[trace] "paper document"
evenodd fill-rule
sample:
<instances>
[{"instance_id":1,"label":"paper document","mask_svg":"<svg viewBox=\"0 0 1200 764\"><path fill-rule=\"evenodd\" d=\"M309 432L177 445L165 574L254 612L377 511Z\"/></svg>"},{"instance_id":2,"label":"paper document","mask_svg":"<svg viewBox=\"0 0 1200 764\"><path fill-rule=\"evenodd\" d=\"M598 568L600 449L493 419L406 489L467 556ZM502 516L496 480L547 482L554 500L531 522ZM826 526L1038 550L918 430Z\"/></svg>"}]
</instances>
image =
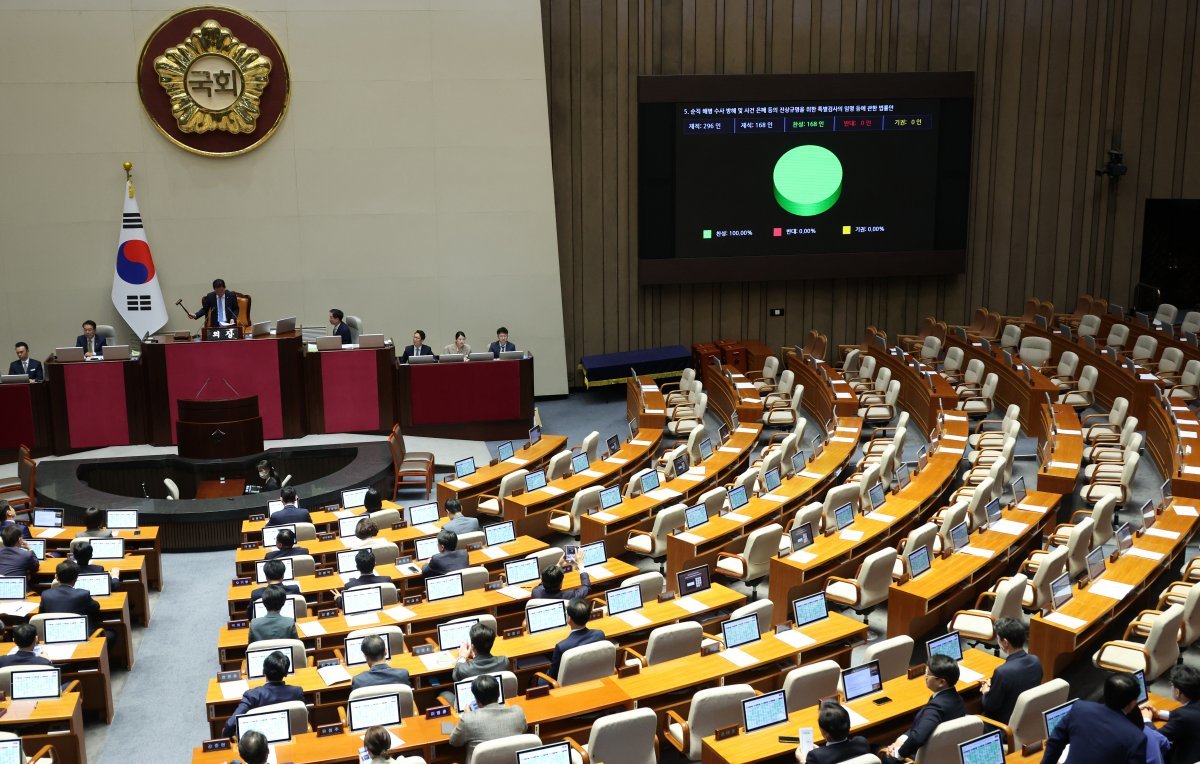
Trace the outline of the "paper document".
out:
<instances>
[{"instance_id":1,"label":"paper document","mask_svg":"<svg viewBox=\"0 0 1200 764\"><path fill-rule=\"evenodd\" d=\"M757 663L757 659L739 648L721 651L719 654L735 665L741 667L745 667L753 665Z\"/></svg>"},{"instance_id":2,"label":"paper document","mask_svg":"<svg viewBox=\"0 0 1200 764\"><path fill-rule=\"evenodd\" d=\"M1052 622L1065 627L1074 631L1081 629L1087 623L1084 620L1065 615L1058 612L1053 612L1044 616L1044 620Z\"/></svg>"},{"instance_id":3,"label":"paper document","mask_svg":"<svg viewBox=\"0 0 1200 764\"><path fill-rule=\"evenodd\" d=\"M397 621L405 621L414 618L416 614L408 608L402 605L396 605L382 612Z\"/></svg>"},{"instance_id":4,"label":"paper document","mask_svg":"<svg viewBox=\"0 0 1200 764\"><path fill-rule=\"evenodd\" d=\"M585 570L593 580L611 578L613 575L607 568L602 565L594 565L586 567Z\"/></svg>"},{"instance_id":5,"label":"paper document","mask_svg":"<svg viewBox=\"0 0 1200 764\"><path fill-rule=\"evenodd\" d=\"M30 613L37 607L37 603L20 600L12 600L14 601L0 602L0 613L13 616L20 617L26 616Z\"/></svg>"},{"instance_id":6,"label":"paper document","mask_svg":"<svg viewBox=\"0 0 1200 764\"><path fill-rule=\"evenodd\" d=\"M959 667L959 678L961 682L970 683L981 681L985 677L981 674L971 669L965 667L960 664Z\"/></svg>"},{"instance_id":7,"label":"paper document","mask_svg":"<svg viewBox=\"0 0 1200 764\"><path fill-rule=\"evenodd\" d=\"M347 625L353 627L357 627L373 625L380 623L378 612L373 611L371 612L358 614L346 615L344 619Z\"/></svg>"},{"instance_id":8,"label":"paper document","mask_svg":"<svg viewBox=\"0 0 1200 764\"><path fill-rule=\"evenodd\" d=\"M1006 519L1002 519L990 523L987 529L1007 535L1018 536L1024 534L1028 529L1030 525Z\"/></svg>"},{"instance_id":9,"label":"paper document","mask_svg":"<svg viewBox=\"0 0 1200 764\"><path fill-rule=\"evenodd\" d=\"M802 477L813 479L823 479L827 476L821 473L817 473L805 470L801 470L798 474Z\"/></svg>"},{"instance_id":10,"label":"paper document","mask_svg":"<svg viewBox=\"0 0 1200 764\"><path fill-rule=\"evenodd\" d=\"M675 600L674 602L682 609L690 613L698 613L708 609L705 605L696 600L691 597L683 597Z\"/></svg>"},{"instance_id":11,"label":"paper document","mask_svg":"<svg viewBox=\"0 0 1200 764\"><path fill-rule=\"evenodd\" d=\"M619 465L623 465L628 463L628 460L623 458L614 456L611 456L605 460L608 463Z\"/></svg>"},{"instance_id":12,"label":"paper document","mask_svg":"<svg viewBox=\"0 0 1200 764\"><path fill-rule=\"evenodd\" d=\"M1120 601L1134 588L1132 585L1125 584L1101 578L1091 583L1088 587L1087 591L1093 594Z\"/></svg>"},{"instance_id":13,"label":"paper document","mask_svg":"<svg viewBox=\"0 0 1200 764\"><path fill-rule=\"evenodd\" d=\"M498 590L500 593L511 598L511 599L518 600L529 598L531 596L531 592L519 586L512 585L514 586L506 586Z\"/></svg>"},{"instance_id":14,"label":"paper document","mask_svg":"<svg viewBox=\"0 0 1200 764\"><path fill-rule=\"evenodd\" d=\"M749 522L753 518L737 513L730 512L724 515L725 519L741 524Z\"/></svg>"},{"instance_id":15,"label":"paper document","mask_svg":"<svg viewBox=\"0 0 1200 764\"><path fill-rule=\"evenodd\" d=\"M652 445L651 441L641 440L634 439L630 441L629 445L641 447L644 447Z\"/></svg>"},{"instance_id":16,"label":"paper document","mask_svg":"<svg viewBox=\"0 0 1200 764\"><path fill-rule=\"evenodd\" d=\"M327 633L325 626L318 620L312 621L299 621L295 624L298 630L304 637L313 637L323 635Z\"/></svg>"},{"instance_id":17,"label":"paper document","mask_svg":"<svg viewBox=\"0 0 1200 764\"><path fill-rule=\"evenodd\" d=\"M38 529L36 533L34 534L36 538L42 538L44 539L53 538L59 535L64 531L60 528L48 528L46 529Z\"/></svg>"},{"instance_id":18,"label":"paper document","mask_svg":"<svg viewBox=\"0 0 1200 764\"><path fill-rule=\"evenodd\" d=\"M351 681L352 678L347 669L342 664L335 664L318 668L317 672L327 686Z\"/></svg>"},{"instance_id":19,"label":"paper document","mask_svg":"<svg viewBox=\"0 0 1200 764\"><path fill-rule=\"evenodd\" d=\"M888 523L894 522L896 518L878 511L874 511L864 516L868 519L874 520L879 522Z\"/></svg>"},{"instance_id":20,"label":"paper document","mask_svg":"<svg viewBox=\"0 0 1200 764\"><path fill-rule=\"evenodd\" d=\"M757 430L755 428L743 427L738 427L735 432L746 434L757 434Z\"/></svg>"},{"instance_id":21,"label":"paper document","mask_svg":"<svg viewBox=\"0 0 1200 764\"><path fill-rule=\"evenodd\" d=\"M741 453L741 449L733 447L722 446L718 448L718 452L731 453L737 454Z\"/></svg>"},{"instance_id":22,"label":"paper document","mask_svg":"<svg viewBox=\"0 0 1200 764\"><path fill-rule=\"evenodd\" d=\"M698 474L690 471L676 477L679 479L694 482L698 482L706 479L703 473Z\"/></svg>"},{"instance_id":23,"label":"paper document","mask_svg":"<svg viewBox=\"0 0 1200 764\"><path fill-rule=\"evenodd\" d=\"M1164 554L1136 547L1131 547L1125 554L1136 557L1158 561L1163 559L1165 555Z\"/></svg>"},{"instance_id":24,"label":"paper document","mask_svg":"<svg viewBox=\"0 0 1200 764\"><path fill-rule=\"evenodd\" d=\"M1081 431L1077 430L1059 429L1055 433L1059 435L1063 435L1074 436L1081 435Z\"/></svg>"},{"instance_id":25,"label":"paper document","mask_svg":"<svg viewBox=\"0 0 1200 764\"><path fill-rule=\"evenodd\" d=\"M1024 502L1022 502L1017 505L1017 509L1025 511L1033 512L1044 515L1049 509L1049 507L1032 504Z\"/></svg>"},{"instance_id":26,"label":"paper document","mask_svg":"<svg viewBox=\"0 0 1200 764\"><path fill-rule=\"evenodd\" d=\"M693 544L698 544L704 542L705 538L699 535L684 531L675 534L676 538L686 543Z\"/></svg>"},{"instance_id":27,"label":"paper document","mask_svg":"<svg viewBox=\"0 0 1200 764\"><path fill-rule=\"evenodd\" d=\"M753 389L756 387L752 383L748 382L739 382L735 384L736 389Z\"/></svg>"},{"instance_id":28,"label":"paper document","mask_svg":"<svg viewBox=\"0 0 1200 764\"><path fill-rule=\"evenodd\" d=\"M964 442L968 439L966 436L953 435L948 433L941 436L946 440Z\"/></svg>"},{"instance_id":29,"label":"paper document","mask_svg":"<svg viewBox=\"0 0 1200 764\"><path fill-rule=\"evenodd\" d=\"M839 538L850 541L856 542L862 539L863 535L862 531L848 530L844 530L839 533Z\"/></svg>"},{"instance_id":30,"label":"paper document","mask_svg":"<svg viewBox=\"0 0 1200 764\"><path fill-rule=\"evenodd\" d=\"M963 553L987 559L989 559L994 556L994 552L990 550L980 548L969 545L957 551Z\"/></svg>"},{"instance_id":31,"label":"paper document","mask_svg":"<svg viewBox=\"0 0 1200 764\"><path fill-rule=\"evenodd\" d=\"M47 643L39 646L40 652L42 656L55 663L70 660L74 654L78 643Z\"/></svg>"},{"instance_id":32,"label":"paper document","mask_svg":"<svg viewBox=\"0 0 1200 764\"><path fill-rule=\"evenodd\" d=\"M1154 527L1144 531L1144 535L1175 540L1179 538L1180 534L1174 531L1165 530Z\"/></svg>"},{"instance_id":33,"label":"paper document","mask_svg":"<svg viewBox=\"0 0 1200 764\"><path fill-rule=\"evenodd\" d=\"M342 582L343 586L348 585L350 581L357 579L359 575L356 570L356 572L346 573L337 573L338 576Z\"/></svg>"},{"instance_id":34,"label":"paper document","mask_svg":"<svg viewBox=\"0 0 1200 764\"><path fill-rule=\"evenodd\" d=\"M681 496L681 493L667 488L659 488L645 494L649 497L659 501L666 501Z\"/></svg>"},{"instance_id":35,"label":"paper document","mask_svg":"<svg viewBox=\"0 0 1200 764\"><path fill-rule=\"evenodd\" d=\"M428 523L417 526L417 530L424 534L429 535L437 534L440 530L439 526L433 523Z\"/></svg>"},{"instance_id":36,"label":"paper document","mask_svg":"<svg viewBox=\"0 0 1200 764\"><path fill-rule=\"evenodd\" d=\"M592 478L596 478L603 477L604 473L592 469L588 469L581 472L577 473L577 475Z\"/></svg>"},{"instance_id":37,"label":"paper document","mask_svg":"<svg viewBox=\"0 0 1200 764\"><path fill-rule=\"evenodd\" d=\"M456 662L454 655L449 652L439 652L441 651L418 656L427 669L432 672L447 669L453 667Z\"/></svg>"},{"instance_id":38,"label":"paper document","mask_svg":"<svg viewBox=\"0 0 1200 764\"><path fill-rule=\"evenodd\" d=\"M249 683L245 680L236 680L234 681L217 683L220 689L224 700L240 699L249 688Z\"/></svg>"},{"instance_id":39,"label":"paper document","mask_svg":"<svg viewBox=\"0 0 1200 764\"><path fill-rule=\"evenodd\" d=\"M850 718L851 729L862 727L868 724L868 720L860 714L848 707L844 706Z\"/></svg>"},{"instance_id":40,"label":"paper document","mask_svg":"<svg viewBox=\"0 0 1200 764\"><path fill-rule=\"evenodd\" d=\"M448 482L448 485L456 489L464 489L470 486L470 482L465 480L456 479Z\"/></svg>"},{"instance_id":41,"label":"paper document","mask_svg":"<svg viewBox=\"0 0 1200 764\"><path fill-rule=\"evenodd\" d=\"M785 503L789 501L789 497L784 496L771 493L763 494L758 498L776 503Z\"/></svg>"},{"instance_id":42,"label":"paper document","mask_svg":"<svg viewBox=\"0 0 1200 764\"><path fill-rule=\"evenodd\" d=\"M1173 508L1176 514L1180 516L1195 517L1198 515L1197 508L1193 506L1174 504Z\"/></svg>"},{"instance_id":43,"label":"paper document","mask_svg":"<svg viewBox=\"0 0 1200 764\"><path fill-rule=\"evenodd\" d=\"M506 556L508 553L503 549L502 545L494 545L496 546L484 547L480 550L483 555L490 559L494 560Z\"/></svg>"},{"instance_id":44,"label":"paper document","mask_svg":"<svg viewBox=\"0 0 1200 764\"><path fill-rule=\"evenodd\" d=\"M504 463L513 464L519 466L523 466L528 464L528 460L522 459L514 456L504 460Z\"/></svg>"},{"instance_id":45,"label":"paper document","mask_svg":"<svg viewBox=\"0 0 1200 764\"><path fill-rule=\"evenodd\" d=\"M829 438L829 442L850 443L855 443L858 441L854 438L836 436Z\"/></svg>"},{"instance_id":46,"label":"paper document","mask_svg":"<svg viewBox=\"0 0 1200 764\"><path fill-rule=\"evenodd\" d=\"M841 399L849 399L853 397L851 393L836 392L835 394L836 398Z\"/></svg>"},{"instance_id":47,"label":"paper document","mask_svg":"<svg viewBox=\"0 0 1200 764\"><path fill-rule=\"evenodd\" d=\"M815 639L795 629L790 630L776 635L779 640L794 647L802 649L816 643Z\"/></svg>"},{"instance_id":48,"label":"paper document","mask_svg":"<svg viewBox=\"0 0 1200 764\"><path fill-rule=\"evenodd\" d=\"M617 519L617 516L611 513L600 511L602 512L595 512L590 515L588 515L598 521L605 522L609 522Z\"/></svg>"},{"instance_id":49,"label":"paper document","mask_svg":"<svg viewBox=\"0 0 1200 764\"><path fill-rule=\"evenodd\" d=\"M652 623L651 619L636 611L628 611L614 616L629 625L636 628L645 626Z\"/></svg>"},{"instance_id":50,"label":"paper document","mask_svg":"<svg viewBox=\"0 0 1200 764\"><path fill-rule=\"evenodd\" d=\"M803 550L799 550L789 555L787 559L804 564L806 564L817 558L817 554Z\"/></svg>"}]
</instances>

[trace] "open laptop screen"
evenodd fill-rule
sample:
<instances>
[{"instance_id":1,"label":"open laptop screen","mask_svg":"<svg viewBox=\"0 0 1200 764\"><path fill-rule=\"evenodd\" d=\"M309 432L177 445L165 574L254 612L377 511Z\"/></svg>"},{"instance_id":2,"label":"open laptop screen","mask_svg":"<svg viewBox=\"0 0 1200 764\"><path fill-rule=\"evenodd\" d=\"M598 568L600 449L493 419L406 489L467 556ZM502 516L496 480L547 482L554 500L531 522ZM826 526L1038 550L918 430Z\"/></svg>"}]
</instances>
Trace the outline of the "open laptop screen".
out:
<instances>
[{"instance_id":1,"label":"open laptop screen","mask_svg":"<svg viewBox=\"0 0 1200 764\"><path fill-rule=\"evenodd\" d=\"M411 506L406 508L407 520L410 525L422 525L436 523L439 517L439 510L437 502L430 502Z\"/></svg>"},{"instance_id":2,"label":"open laptop screen","mask_svg":"<svg viewBox=\"0 0 1200 764\"><path fill-rule=\"evenodd\" d=\"M879 663L876 659L861 666L843 670L842 677L846 703L882 690L882 682Z\"/></svg>"},{"instance_id":3,"label":"open laptop screen","mask_svg":"<svg viewBox=\"0 0 1200 764\"><path fill-rule=\"evenodd\" d=\"M24 576L2 576L0 579L0 600L19 600L24 599L26 592L26 580Z\"/></svg>"},{"instance_id":4,"label":"open laptop screen","mask_svg":"<svg viewBox=\"0 0 1200 764\"><path fill-rule=\"evenodd\" d=\"M27 671L14 671L11 675L11 694L12 700L30 700L56 698L60 696L60 671L57 667Z\"/></svg>"},{"instance_id":5,"label":"open laptop screen","mask_svg":"<svg viewBox=\"0 0 1200 764\"><path fill-rule=\"evenodd\" d=\"M464 592L461 572L446 575L426 578L427 599L431 602L461 596Z\"/></svg>"},{"instance_id":6,"label":"open laptop screen","mask_svg":"<svg viewBox=\"0 0 1200 764\"><path fill-rule=\"evenodd\" d=\"M349 489L341 491L342 508L354 508L364 506L365 502L365 497L370 488L357 488L355 489Z\"/></svg>"},{"instance_id":7,"label":"open laptop screen","mask_svg":"<svg viewBox=\"0 0 1200 764\"><path fill-rule=\"evenodd\" d=\"M959 632L952 631L945 635L928 641L927 644L927 656L930 658L935 655L945 655L957 662L962 660L962 650Z\"/></svg>"},{"instance_id":8,"label":"open laptop screen","mask_svg":"<svg viewBox=\"0 0 1200 764\"><path fill-rule=\"evenodd\" d=\"M120 559L124 557L124 539L120 538L91 538L90 543L93 553L93 559L98 560L107 560Z\"/></svg>"},{"instance_id":9,"label":"open laptop screen","mask_svg":"<svg viewBox=\"0 0 1200 764\"><path fill-rule=\"evenodd\" d=\"M127 509L125 510L108 510L106 513L106 524L109 529L113 530L134 529L138 529L138 510Z\"/></svg>"},{"instance_id":10,"label":"open laptop screen","mask_svg":"<svg viewBox=\"0 0 1200 764\"><path fill-rule=\"evenodd\" d=\"M391 726L400 724L400 706L399 693L350 700L348 704L348 718L350 731L355 732L375 726Z\"/></svg>"},{"instance_id":11,"label":"open laptop screen","mask_svg":"<svg viewBox=\"0 0 1200 764\"><path fill-rule=\"evenodd\" d=\"M744 727L747 734L763 728L783 723L787 721L788 716L784 690L778 690L755 697L744 699L742 704Z\"/></svg>"}]
</instances>

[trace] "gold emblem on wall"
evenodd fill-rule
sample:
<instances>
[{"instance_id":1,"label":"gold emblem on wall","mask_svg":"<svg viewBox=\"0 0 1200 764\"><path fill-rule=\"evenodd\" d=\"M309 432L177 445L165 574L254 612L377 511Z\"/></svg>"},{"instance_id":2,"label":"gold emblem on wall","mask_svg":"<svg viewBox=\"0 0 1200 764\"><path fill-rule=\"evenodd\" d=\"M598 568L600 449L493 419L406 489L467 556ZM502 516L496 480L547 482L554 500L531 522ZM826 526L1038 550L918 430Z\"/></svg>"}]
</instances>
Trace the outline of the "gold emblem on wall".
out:
<instances>
[{"instance_id":1,"label":"gold emblem on wall","mask_svg":"<svg viewBox=\"0 0 1200 764\"><path fill-rule=\"evenodd\" d=\"M182 131L189 133L204 133L215 129L237 134L254 132L260 112L259 104L262 93L269 84L272 62L258 50L239 41L228 28L223 27L215 20L210 19L194 30L185 42L169 49L154 60L154 68L159 77L159 82L171 101L171 111Z\"/></svg>"}]
</instances>

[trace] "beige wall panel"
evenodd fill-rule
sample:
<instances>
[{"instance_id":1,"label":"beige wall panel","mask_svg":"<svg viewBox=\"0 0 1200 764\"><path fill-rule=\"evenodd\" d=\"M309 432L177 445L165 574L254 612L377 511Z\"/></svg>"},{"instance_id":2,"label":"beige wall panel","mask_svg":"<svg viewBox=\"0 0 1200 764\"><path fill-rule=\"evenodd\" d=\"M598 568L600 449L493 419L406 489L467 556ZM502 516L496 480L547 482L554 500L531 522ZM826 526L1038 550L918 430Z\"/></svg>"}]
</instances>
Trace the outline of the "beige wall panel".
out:
<instances>
[{"instance_id":1,"label":"beige wall panel","mask_svg":"<svg viewBox=\"0 0 1200 764\"><path fill-rule=\"evenodd\" d=\"M434 106L435 89L432 81L395 80L343 82L309 81L294 83L292 105L288 121L293 132L297 149L322 149L343 145L364 149L404 147L427 147L433 144L437 125L428 117Z\"/></svg>"}]
</instances>

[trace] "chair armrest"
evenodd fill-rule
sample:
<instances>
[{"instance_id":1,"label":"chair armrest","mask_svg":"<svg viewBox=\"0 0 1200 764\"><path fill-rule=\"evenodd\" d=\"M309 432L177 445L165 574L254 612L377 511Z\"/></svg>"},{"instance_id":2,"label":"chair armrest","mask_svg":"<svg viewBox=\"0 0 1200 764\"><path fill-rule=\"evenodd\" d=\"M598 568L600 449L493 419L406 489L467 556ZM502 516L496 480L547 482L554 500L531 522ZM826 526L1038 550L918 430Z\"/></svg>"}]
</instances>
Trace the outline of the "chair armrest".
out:
<instances>
[{"instance_id":1,"label":"chair armrest","mask_svg":"<svg viewBox=\"0 0 1200 764\"><path fill-rule=\"evenodd\" d=\"M570 511L566 510L552 509L549 512L549 518L547 519L552 519L557 516L561 516L570 517L571 515Z\"/></svg>"},{"instance_id":2,"label":"chair armrest","mask_svg":"<svg viewBox=\"0 0 1200 764\"><path fill-rule=\"evenodd\" d=\"M887 436L890 439L895 437L897 432L897 427L876 427L870 437L870 441L874 441L879 438Z\"/></svg>"},{"instance_id":3,"label":"chair armrest","mask_svg":"<svg viewBox=\"0 0 1200 764\"><path fill-rule=\"evenodd\" d=\"M477 501L481 502L488 499L492 499L497 501L498 503L502 501L501 497L497 494L488 494L480 494Z\"/></svg>"},{"instance_id":4,"label":"chair armrest","mask_svg":"<svg viewBox=\"0 0 1200 764\"><path fill-rule=\"evenodd\" d=\"M1063 524L1057 527L1072 527L1080 522L1080 518L1085 518L1092 517L1092 510L1082 509L1074 512L1070 518L1069 524Z\"/></svg>"},{"instance_id":5,"label":"chair armrest","mask_svg":"<svg viewBox=\"0 0 1200 764\"><path fill-rule=\"evenodd\" d=\"M1181 582L1172 582L1160 595L1158 602L1158 608L1163 611L1172 604L1184 604L1189 593L1194 584L1179 581Z\"/></svg>"},{"instance_id":6,"label":"chair armrest","mask_svg":"<svg viewBox=\"0 0 1200 764\"><path fill-rule=\"evenodd\" d=\"M977 597L974 610L987 610L984 606L986 601L994 601L999 594L995 591L986 590L981 592ZM966 611L958 611L962 613ZM1007 579L1001 579L1002 581Z\"/></svg>"},{"instance_id":7,"label":"chair armrest","mask_svg":"<svg viewBox=\"0 0 1200 764\"><path fill-rule=\"evenodd\" d=\"M681 752L687 751L690 746L690 730L686 721L673 709L668 709L663 719L664 737L675 747ZM683 739L678 742L671 736L664 733L672 720L679 725L683 735Z\"/></svg>"},{"instance_id":8,"label":"chair armrest","mask_svg":"<svg viewBox=\"0 0 1200 764\"><path fill-rule=\"evenodd\" d=\"M628 656L632 656L640 661L644 667L646 661L645 656L637 651L630 647L623 647L623 649Z\"/></svg>"},{"instance_id":9,"label":"chair armrest","mask_svg":"<svg viewBox=\"0 0 1200 764\"><path fill-rule=\"evenodd\" d=\"M340 705L337 710L340 722L344 725L347 723L345 707Z\"/></svg>"},{"instance_id":10,"label":"chair armrest","mask_svg":"<svg viewBox=\"0 0 1200 764\"><path fill-rule=\"evenodd\" d=\"M1169 387L1168 394L1175 390L1185 390L1190 391L1193 396L1200 397L1200 388L1196 385L1184 384L1180 384Z\"/></svg>"},{"instance_id":11,"label":"chair armrest","mask_svg":"<svg viewBox=\"0 0 1200 764\"><path fill-rule=\"evenodd\" d=\"M52 745L47 744L43 746L33 754L27 757L25 761L32 762L37 762L47 758L53 764L60 761Z\"/></svg>"},{"instance_id":12,"label":"chair armrest","mask_svg":"<svg viewBox=\"0 0 1200 764\"><path fill-rule=\"evenodd\" d=\"M575 752L577 753L581 760L582 764L590 764L590 758L586 750L573 739L569 737L565 737L564 739Z\"/></svg>"},{"instance_id":13,"label":"chair armrest","mask_svg":"<svg viewBox=\"0 0 1200 764\"><path fill-rule=\"evenodd\" d=\"M652 554L655 550L655 538L652 533L645 531L635 529L630 531L627 537L627 549L628 547L628 541L636 535L647 536L650 541L650 550Z\"/></svg>"},{"instance_id":14,"label":"chair armrest","mask_svg":"<svg viewBox=\"0 0 1200 764\"><path fill-rule=\"evenodd\" d=\"M826 580L826 590L830 582L838 582L847 584L853 587L856 593L856 601L861 598L861 586L857 580L844 578L836 576L829 576Z\"/></svg>"},{"instance_id":15,"label":"chair armrest","mask_svg":"<svg viewBox=\"0 0 1200 764\"><path fill-rule=\"evenodd\" d=\"M552 688L558 688L559 686L558 682L541 671L538 671L533 674L533 678L538 678L544 681Z\"/></svg>"},{"instance_id":16,"label":"chair armrest","mask_svg":"<svg viewBox=\"0 0 1200 764\"><path fill-rule=\"evenodd\" d=\"M768 410L787 409L791 406L790 400L786 400L782 397L778 397L773 402L766 405L765 408Z\"/></svg>"},{"instance_id":17,"label":"chair armrest","mask_svg":"<svg viewBox=\"0 0 1200 764\"><path fill-rule=\"evenodd\" d=\"M975 430L976 433L981 433L993 429L1002 430L1003 420L985 419L977 423Z\"/></svg>"},{"instance_id":18,"label":"chair armrest","mask_svg":"<svg viewBox=\"0 0 1200 764\"><path fill-rule=\"evenodd\" d=\"M714 562L714 566L715 572L724 572L717 568L715 562L725 558L735 559L741 562L744 574L748 575L749 570L748 563L745 557L739 554L735 554L726 552L719 552Z\"/></svg>"},{"instance_id":19,"label":"chair armrest","mask_svg":"<svg viewBox=\"0 0 1200 764\"><path fill-rule=\"evenodd\" d=\"M1150 622L1139 620L1135 620L1127 624L1123 637L1124 640L1129 641L1134 637L1140 637L1144 639L1149 636L1152 626Z\"/></svg>"},{"instance_id":20,"label":"chair armrest","mask_svg":"<svg viewBox=\"0 0 1200 764\"><path fill-rule=\"evenodd\" d=\"M1113 664L1105 663L1101 658L1105 650L1111 646L1119 649L1140 651L1143 655L1147 666L1150 662L1150 657L1148 652L1144 647L1136 645L1124 644L1117 641L1107 641L1102 645L1097 654L1097 659L1098 667L1106 670L1119 671L1126 671L1123 667Z\"/></svg>"},{"instance_id":21,"label":"chair armrest","mask_svg":"<svg viewBox=\"0 0 1200 764\"><path fill-rule=\"evenodd\" d=\"M1100 420L1105 424L1112 426L1108 421L1109 415L1108 413L1096 413L1085 415L1082 419L1080 423L1086 427L1089 421Z\"/></svg>"},{"instance_id":22,"label":"chair armrest","mask_svg":"<svg viewBox=\"0 0 1200 764\"><path fill-rule=\"evenodd\" d=\"M975 715L987 725L994 727L1003 732L1007 740L1007 749L1009 753L1014 753L1015 741L1013 731L1008 725L980 714Z\"/></svg>"}]
</instances>

